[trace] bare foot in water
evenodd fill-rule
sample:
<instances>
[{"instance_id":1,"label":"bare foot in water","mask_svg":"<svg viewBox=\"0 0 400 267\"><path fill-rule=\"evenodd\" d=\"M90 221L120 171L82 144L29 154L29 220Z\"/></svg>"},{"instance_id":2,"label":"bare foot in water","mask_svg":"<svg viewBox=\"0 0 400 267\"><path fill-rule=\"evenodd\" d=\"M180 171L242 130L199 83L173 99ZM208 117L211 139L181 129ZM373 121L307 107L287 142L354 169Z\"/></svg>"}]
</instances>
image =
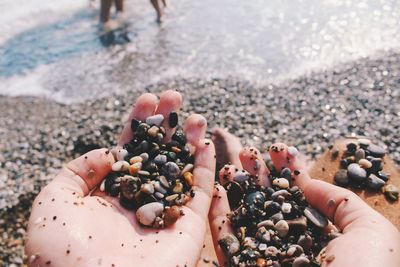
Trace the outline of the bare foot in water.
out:
<instances>
[{"instance_id":1,"label":"bare foot in water","mask_svg":"<svg viewBox=\"0 0 400 267\"><path fill-rule=\"evenodd\" d=\"M230 163L236 166L241 166L241 162L239 156L239 154L243 147L240 141L240 139L227 131L221 128L214 128L212 131L212 139L214 143L216 148L217 164L224 165Z\"/></svg>"}]
</instances>

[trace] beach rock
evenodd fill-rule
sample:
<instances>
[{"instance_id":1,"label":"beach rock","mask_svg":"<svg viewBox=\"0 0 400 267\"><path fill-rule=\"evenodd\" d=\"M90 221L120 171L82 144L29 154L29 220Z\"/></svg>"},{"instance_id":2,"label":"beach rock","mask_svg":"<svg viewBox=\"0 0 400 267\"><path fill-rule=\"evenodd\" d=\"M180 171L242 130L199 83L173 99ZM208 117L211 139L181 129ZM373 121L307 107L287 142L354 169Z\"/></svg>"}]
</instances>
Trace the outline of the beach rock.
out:
<instances>
[{"instance_id":1,"label":"beach rock","mask_svg":"<svg viewBox=\"0 0 400 267\"><path fill-rule=\"evenodd\" d=\"M166 208L164 212L164 223L166 227L168 227L174 224L178 220L181 215L181 211L179 207L174 205L169 208Z\"/></svg>"},{"instance_id":2,"label":"beach rock","mask_svg":"<svg viewBox=\"0 0 400 267\"><path fill-rule=\"evenodd\" d=\"M366 149L369 154L374 157L381 158L386 154L386 150L384 148L371 143L371 145L370 143Z\"/></svg>"},{"instance_id":3,"label":"beach rock","mask_svg":"<svg viewBox=\"0 0 400 267\"><path fill-rule=\"evenodd\" d=\"M116 156L117 157L117 161L124 161L126 156L128 155L128 151L124 149L118 149Z\"/></svg>"},{"instance_id":4,"label":"beach rock","mask_svg":"<svg viewBox=\"0 0 400 267\"><path fill-rule=\"evenodd\" d=\"M150 125L150 126L154 125L156 126L160 126L162 123L164 119L164 116L161 114L157 114L146 118L146 124Z\"/></svg>"},{"instance_id":5,"label":"beach rock","mask_svg":"<svg viewBox=\"0 0 400 267\"><path fill-rule=\"evenodd\" d=\"M169 115L169 127L171 128L175 128L178 124L178 114L175 112L171 112Z\"/></svg>"},{"instance_id":6,"label":"beach rock","mask_svg":"<svg viewBox=\"0 0 400 267\"><path fill-rule=\"evenodd\" d=\"M154 163L155 163L159 165L165 164L167 161L167 157L166 155L162 155L161 154L157 155L154 159Z\"/></svg>"},{"instance_id":7,"label":"beach rock","mask_svg":"<svg viewBox=\"0 0 400 267\"><path fill-rule=\"evenodd\" d=\"M282 212L287 214L291 213L292 207L293 206L289 203L283 203L281 207Z\"/></svg>"},{"instance_id":8,"label":"beach rock","mask_svg":"<svg viewBox=\"0 0 400 267\"><path fill-rule=\"evenodd\" d=\"M356 150L355 155L355 161L358 162L362 159L366 158L365 157L365 153L364 149L362 149L360 148Z\"/></svg>"},{"instance_id":9,"label":"beach rock","mask_svg":"<svg viewBox=\"0 0 400 267\"><path fill-rule=\"evenodd\" d=\"M374 190L378 190L382 188L385 184L385 181L381 179L374 174L370 174L368 178L367 179L367 186L372 189Z\"/></svg>"},{"instance_id":10,"label":"beach rock","mask_svg":"<svg viewBox=\"0 0 400 267\"><path fill-rule=\"evenodd\" d=\"M147 204L146 204L137 209L136 214L138 221L142 224L147 226L151 226L155 220L157 216L161 216L164 208L163 204L162 204L158 202L152 202Z\"/></svg>"},{"instance_id":11,"label":"beach rock","mask_svg":"<svg viewBox=\"0 0 400 267\"><path fill-rule=\"evenodd\" d=\"M289 187L289 181L287 179L283 178L277 178L273 180L272 184L279 187L283 189L285 189Z\"/></svg>"},{"instance_id":12,"label":"beach rock","mask_svg":"<svg viewBox=\"0 0 400 267\"><path fill-rule=\"evenodd\" d=\"M364 169L368 169L372 167L372 163L366 159L360 159L358 162L358 163L360 166L361 167Z\"/></svg>"},{"instance_id":13,"label":"beach rock","mask_svg":"<svg viewBox=\"0 0 400 267\"><path fill-rule=\"evenodd\" d=\"M167 162L163 167L164 174L171 178L171 179L175 179L178 178L179 174L180 174L180 170L177 164L173 162Z\"/></svg>"},{"instance_id":14,"label":"beach rock","mask_svg":"<svg viewBox=\"0 0 400 267\"><path fill-rule=\"evenodd\" d=\"M231 208L237 207L242 199L244 193L242 188L240 184L234 181L231 181L226 187L228 200Z\"/></svg>"},{"instance_id":15,"label":"beach rock","mask_svg":"<svg viewBox=\"0 0 400 267\"><path fill-rule=\"evenodd\" d=\"M249 174L248 172L244 170L239 170L241 171L237 171L234 175L233 178L235 181L240 183L248 180L249 178Z\"/></svg>"},{"instance_id":16,"label":"beach rock","mask_svg":"<svg viewBox=\"0 0 400 267\"><path fill-rule=\"evenodd\" d=\"M112 170L116 172L125 171L127 171L129 169L130 165L128 162L124 161L119 161L115 162L112 166Z\"/></svg>"},{"instance_id":17,"label":"beach rock","mask_svg":"<svg viewBox=\"0 0 400 267\"><path fill-rule=\"evenodd\" d=\"M318 227L323 228L327 226L328 225L328 221L326 217L318 212L316 209L308 207L306 207L304 211L304 214L307 218L309 220L315 225Z\"/></svg>"},{"instance_id":18,"label":"beach rock","mask_svg":"<svg viewBox=\"0 0 400 267\"><path fill-rule=\"evenodd\" d=\"M140 185L141 187L141 182L139 178L127 175L126 175L121 178L120 187L120 189L121 193L125 199L130 200L134 200L136 192L139 191Z\"/></svg>"},{"instance_id":19,"label":"beach rock","mask_svg":"<svg viewBox=\"0 0 400 267\"><path fill-rule=\"evenodd\" d=\"M289 226L287 222L284 220L279 220L275 225L275 229L277 230L278 234L280 237L284 237L288 234L289 230Z\"/></svg>"},{"instance_id":20,"label":"beach rock","mask_svg":"<svg viewBox=\"0 0 400 267\"><path fill-rule=\"evenodd\" d=\"M218 243L226 255L233 255L237 253L239 251L240 247L240 243L236 236L232 234L225 233L222 237L218 242Z\"/></svg>"},{"instance_id":21,"label":"beach rock","mask_svg":"<svg viewBox=\"0 0 400 267\"><path fill-rule=\"evenodd\" d=\"M385 194L386 198L392 201L397 201L399 198L399 189L395 186L391 184L389 184L385 186L384 185L383 190Z\"/></svg>"},{"instance_id":22,"label":"beach rock","mask_svg":"<svg viewBox=\"0 0 400 267\"><path fill-rule=\"evenodd\" d=\"M309 266L310 262L310 261L307 257L303 256L302 256L295 258L293 262L292 267L305 267Z\"/></svg>"},{"instance_id":23,"label":"beach rock","mask_svg":"<svg viewBox=\"0 0 400 267\"><path fill-rule=\"evenodd\" d=\"M346 186L349 182L348 174L347 170L343 169L340 169L335 173L334 178L335 183L341 186Z\"/></svg>"},{"instance_id":24,"label":"beach rock","mask_svg":"<svg viewBox=\"0 0 400 267\"><path fill-rule=\"evenodd\" d=\"M301 235L298 240L297 244L301 246L304 250L306 252L307 252L311 249L313 244L313 240L312 237L307 234L305 235Z\"/></svg>"},{"instance_id":25,"label":"beach rock","mask_svg":"<svg viewBox=\"0 0 400 267\"><path fill-rule=\"evenodd\" d=\"M149 183L144 183L146 184L142 184L140 191L146 194L150 195L154 193L154 188L153 184Z\"/></svg>"},{"instance_id":26,"label":"beach rock","mask_svg":"<svg viewBox=\"0 0 400 267\"><path fill-rule=\"evenodd\" d=\"M347 171L349 179L352 180L359 182L360 182L364 181L367 177L367 173L365 169L361 168L357 163L352 163L347 167Z\"/></svg>"}]
</instances>

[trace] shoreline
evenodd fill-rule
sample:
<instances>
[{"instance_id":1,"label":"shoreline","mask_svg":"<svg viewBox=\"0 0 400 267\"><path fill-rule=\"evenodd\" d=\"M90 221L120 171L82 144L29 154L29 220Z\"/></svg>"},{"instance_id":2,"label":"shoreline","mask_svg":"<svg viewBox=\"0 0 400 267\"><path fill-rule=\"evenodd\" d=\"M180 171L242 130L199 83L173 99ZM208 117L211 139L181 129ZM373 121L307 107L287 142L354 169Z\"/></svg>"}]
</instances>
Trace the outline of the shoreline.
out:
<instances>
[{"instance_id":1,"label":"shoreline","mask_svg":"<svg viewBox=\"0 0 400 267\"><path fill-rule=\"evenodd\" d=\"M196 112L205 116L209 123L209 130L216 126L227 127L229 131L241 137L245 144L258 146L263 153L271 143L280 140L295 146L310 158L315 158L337 139L351 133L367 135L373 139L377 139L388 146L389 155L398 165L400 161L400 139L398 135L400 120L400 53L391 53L378 58L357 60L332 69L314 73L275 85L254 85L250 82L232 79L211 79L207 80L178 78L161 82L127 92L78 104L64 105L43 98L29 97L14 97L0 96L0 113L5 117L0 122L0 139L5 140L0 149L0 206L1 243L4 244L0 257L0 265L6 263L22 265L23 238L25 231L30 205L40 188L53 178L63 164L77 156L97 147L112 147L120 131L124 115L128 112L136 97L145 92L158 93L166 89L177 89L184 95L184 103L180 118L186 118L189 113Z\"/></svg>"}]
</instances>

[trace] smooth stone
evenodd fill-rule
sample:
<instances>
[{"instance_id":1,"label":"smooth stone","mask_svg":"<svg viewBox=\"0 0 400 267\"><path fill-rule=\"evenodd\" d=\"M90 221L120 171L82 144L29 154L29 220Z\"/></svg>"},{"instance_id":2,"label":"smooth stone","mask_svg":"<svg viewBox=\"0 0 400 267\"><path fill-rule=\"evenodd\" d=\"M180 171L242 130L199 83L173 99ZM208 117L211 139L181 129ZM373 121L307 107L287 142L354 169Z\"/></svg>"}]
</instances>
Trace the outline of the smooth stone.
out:
<instances>
[{"instance_id":1,"label":"smooth stone","mask_svg":"<svg viewBox=\"0 0 400 267\"><path fill-rule=\"evenodd\" d=\"M265 255L271 257L275 257L279 254L279 250L274 246L268 246L266 252L265 250Z\"/></svg>"},{"instance_id":2,"label":"smooth stone","mask_svg":"<svg viewBox=\"0 0 400 267\"><path fill-rule=\"evenodd\" d=\"M136 119L132 119L131 122L131 128L132 132L136 132L137 129L141 122L140 121Z\"/></svg>"},{"instance_id":3,"label":"smooth stone","mask_svg":"<svg viewBox=\"0 0 400 267\"><path fill-rule=\"evenodd\" d=\"M129 162L131 163L129 164L134 164L140 162L140 163L143 162L143 158L139 156L135 156L131 158L130 158Z\"/></svg>"},{"instance_id":4,"label":"smooth stone","mask_svg":"<svg viewBox=\"0 0 400 267\"><path fill-rule=\"evenodd\" d=\"M301 235L298 240L297 244L301 246L304 250L304 251L308 252L312 247L313 243L313 241L312 237L307 234L305 235Z\"/></svg>"},{"instance_id":5,"label":"smooth stone","mask_svg":"<svg viewBox=\"0 0 400 267\"><path fill-rule=\"evenodd\" d=\"M193 187L194 179L193 181L194 177L193 174L190 172L185 172L183 175L185 181L187 185L191 187L192 185Z\"/></svg>"},{"instance_id":6,"label":"smooth stone","mask_svg":"<svg viewBox=\"0 0 400 267\"><path fill-rule=\"evenodd\" d=\"M167 196L165 199L166 201L171 202L175 201L179 196L179 194L172 194L174 195Z\"/></svg>"},{"instance_id":7,"label":"smooth stone","mask_svg":"<svg viewBox=\"0 0 400 267\"><path fill-rule=\"evenodd\" d=\"M304 251L302 247L296 244L294 245L292 245L287 249L286 254L287 256L292 257L297 257L304 253Z\"/></svg>"},{"instance_id":8,"label":"smooth stone","mask_svg":"<svg viewBox=\"0 0 400 267\"><path fill-rule=\"evenodd\" d=\"M389 175L382 171L379 171L377 174L378 177L386 182L389 180Z\"/></svg>"},{"instance_id":9,"label":"smooth stone","mask_svg":"<svg viewBox=\"0 0 400 267\"><path fill-rule=\"evenodd\" d=\"M291 212L292 206L290 203L284 203L281 205L281 209L283 213L289 214Z\"/></svg>"},{"instance_id":10,"label":"smooth stone","mask_svg":"<svg viewBox=\"0 0 400 267\"><path fill-rule=\"evenodd\" d=\"M147 184L142 184L140 191L142 192L150 195L154 193L154 186L150 183L145 183Z\"/></svg>"},{"instance_id":11,"label":"smooth stone","mask_svg":"<svg viewBox=\"0 0 400 267\"><path fill-rule=\"evenodd\" d=\"M161 114L157 114L152 116L151 116L146 119L146 124L150 125L154 125L159 126L161 125L164 119L164 116Z\"/></svg>"},{"instance_id":12,"label":"smooth stone","mask_svg":"<svg viewBox=\"0 0 400 267\"><path fill-rule=\"evenodd\" d=\"M363 181L367 178L367 174L366 170L362 168L356 163L351 163L347 168L348 176L350 180L358 181L359 182Z\"/></svg>"},{"instance_id":13,"label":"smooth stone","mask_svg":"<svg viewBox=\"0 0 400 267\"><path fill-rule=\"evenodd\" d=\"M340 169L335 173L334 178L335 183L342 186L346 186L349 183L348 174L347 170L343 169Z\"/></svg>"},{"instance_id":14,"label":"smooth stone","mask_svg":"<svg viewBox=\"0 0 400 267\"><path fill-rule=\"evenodd\" d=\"M162 215L164 208L163 204L158 202L151 202L140 207L136 212L136 216L139 222L144 225L149 226L151 226L157 217Z\"/></svg>"},{"instance_id":15,"label":"smooth stone","mask_svg":"<svg viewBox=\"0 0 400 267\"><path fill-rule=\"evenodd\" d=\"M291 179L291 170L288 168L284 168L280 173L280 177L288 179L288 180Z\"/></svg>"},{"instance_id":16,"label":"smooth stone","mask_svg":"<svg viewBox=\"0 0 400 267\"><path fill-rule=\"evenodd\" d=\"M119 161L115 162L112 166L112 171L118 172L123 171L127 171L129 169L130 165L128 162L124 161Z\"/></svg>"},{"instance_id":17,"label":"smooth stone","mask_svg":"<svg viewBox=\"0 0 400 267\"><path fill-rule=\"evenodd\" d=\"M267 213L268 214L272 215L280 211L281 209L280 205L279 204L279 203L272 201L266 201L264 205L264 209Z\"/></svg>"},{"instance_id":18,"label":"smooth stone","mask_svg":"<svg viewBox=\"0 0 400 267\"><path fill-rule=\"evenodd\" d=\"M136 132L134 132L134 135L139 137L142 138L146 136L147 132L148 131L150 127L149 125L145 123L141 123L137 128ZM145 150L144 148L143 150Z\"/></svg>"},{"instance_id":19,"label":"smooth stone","mask_svg":"<svg viewBox=\"0 0 400 267\"><path fill-rule=\"evenodd\" d=\"M169 189L170 187L170 185L168 181L165 176L161 176L163 175L157 177L158 181L159 180L161 184L164 188Z\"/></svg>"},{"instance_id":20,"label":"smooth stone","mask_svg":"<svg viewBox=\"0 0 400 267\"><path fill-rule=\"evenodd\" d=\"M365 157L365 153L364 149L362 149L360 148L356 150L355 155L355 161L358 162L362 159L366 158Z\"/></svg>"},{"instance_id":21,"label":"smooth stone","mask_svg":"<svg viewBox=\"0 0 400 267\"><path fill-rule=\"evenodd\" d=\"M273 228L274 226L274 225L273 221L268 219L269 220L265 220L258 223L257 226L259 228L264 227L268 229Z\"/></svg>"},{"instance_id":22,"label":"smooth stone","mask_svg":"<svg viewBox=\"0 0 400 267\"><path fill-rule=\"evenodd\" d=\"M255 249L257 248L257 244L254 238L250 237L245 237L243 241L242 240L242 245L244 248L248 248Z\"/></svg>"},{"instance_id":23,"label":"smooth stone","mask_svg":"<svg viewBox=\"0 0 400 267\"><path fill-rule=\"evenodd\" d=\"M249 179L250 175L247 171L243 170L239 170L241 171L238 171L234 174L233 179L237 182L241 183L247 181Z\"/></svg>"},{"instance_id":24,"label":"smooth stone","mask_svg":"<svg viewBox=\"0 0 400 267\"><path fill-rule=\"evenodd\" d=\"M163 194L166 194L167 192L167 190L163 187L159 181L152 181L154 188L157 192L159 192Z\"/></svg>"},{"instance_id":25,"label":"smooth stone","mask_svg":"<svg viewBox=\"0 0 400 267\"><path fill-rule=\"evenodd\" d=\"M399 189L395 186L391 184L387 184L383 189L384 192L386 197L390 200L393 201L397 201L399 198Z\"/></svg>"},{"instance_id":26,"label":"smooth stone","mask_svg":"<svg viewBox=\"0 0 400 267\"><path fill-rule=\"evenodd\" d=\"M159 165L165 164L167 161L167 157L166 155L162 155L161 154L157 155L154 159L153 162Z\"/></svg>"},{"instance_id":27,"label":"smooth stone","mask_svg":"<svg viewBox=\"0 0 400 267\"><path fill-rule=\"evenodd\" d=\"M182 193L183 189L183 184L179 181L178 180L172 190L173 192L174 193L178 193L176 194Z\"/></svg>"},{"instance_id":28,"label":"smooth stone","mask_svg":"<svg viewBox=\"0 0 400 267\"><path fill-rule=\"evenodd\" d=\"M346 146L348 152L350 153L354 153L356 151L357 147L358 146L354 143L348 143Z\"/></svg>"},{"instance_id":29,"label":"smooth stone","mask_svg":"<svg viewBox=\"0 0 400 267\"><path fill-rule=\"evenodd\" d=\"M265 196L262 192L258 191L254 191L256 192L249 193L245 198L244 202L245 204L248 208L251 213L255 211L256 208L263 208L265 200Z\"/></svg>"},{"instance_id":30,"label":"smooth stone","mask_svg":"<svg viewBox=\"0 0 400 267\"><path fill-rule=\"evenodd\" d=\"M194 168L194 165L189 163L190 164L186 164L182 170L181 173L182 175L187 172L192 172Z\"/></svg>"},{"instance_id":31,"label":"smooth stone","mask_svg":"<svg viewBox=\"0 0 400 267\"><path fill-rule=\"evenodd\" d=\"M154 196L159 199L163 199L164 198L164 194L163 194L160 192L156 192L155 191Z\"/></svg>"},{"instance_id":32,"label":"smooth stone","mask_svg":"<svg viewBox=\"0 0 400 267\"><path fill-rule=\"evenodd\" d=\"M373 158L370 160L372 164L372 166L371 166L369 171L373 173L376 173L382 170L383 168L383 166L382 159L378 158Z\"/></svg>"},{"instance_id":33,"label":"smooth stone","mask_svg":"<svg viewBox=\"0 0 400 267\"><path fill-rule=\"evenodd\" d=\"M218 242L218 243L226 255L230 256L236 254L240 249L240 243L238 239L232 234L225 233L222 237Z\"/></svg>"},{"instance_id":34,"label":"smooth stone","mask_svg":"<svg viewBox=\"0 0 400 267\"><path fill-rule=\"evenodd\" d=\"M382 147L378 146L374 144L370 144L366 149L369 153L371 156L381 158L386 154L386 150Z\"/></svg>"},{"instance_id":35,"label":"smooth stone","mask_svg":"<svg viewBox=\"0 0 400 267\"><path fill-rule=\"evenodd\" d=\"M284 219L283 213L281 212L277 212L279 213L276 213L269 218L272 219L274 223L275 223L279 221Z\"/></svg>"},{"instance_id":36,"label":"smooth stone","mask_svg":"<svg viewBox=\"0 0 400 267\"><path fill-rule=\"evenodd\" d=\"M166 227L168 227L174 224L178 220L181 215L181 211L179 207L177 206L173 206L169 208L167 208L165 209L164 214L164 223Z\"/></svg>"},{"instance_id":37,"label":"smooth stone","mask_svg":"<svg viewBox=\"0 0 400 267\"><path fill-rule=\"evenodd\" d=\"M126 175L122 177L120 183L120 190L123 197L128 200L134 200L136 192L138 191L141 185L141 182L139 178L127 175Z\"/></svg>"},{"instance_id":38,"label":"smooth stone","mask_svg":"<svg viewBox=\"0 0 400 267\"><path fill-rule=\"evenodd\" d=\"M129 166L129 173L132 175L136 174L140 171L142 167L142 163L141 162L137 162Z\"/></svg>"},{"instance_id":39,"label":"smooth stone","mask_svg":"<svg viewBox=\"0 0 400 267\"><path fill-rule=\"evenodd\" d=\"M264 226L260 227L259 227L256 234L256 238L261 241L266 243L270 242L271 238L270 233Z\"/></svg>"},{"instance_id":40,"label":"smooth stone","mask_svg":"<svg viewBox=\"0 0 400 267\"><path fill-rule=\"evenodd\" d=\"M183 146L184 144L185 146L187 139L186 141L186 137L185 134L181 131L177 131L171 136L172 140L176 141Z\"/></svg>"},{"instance_id":41,"label":"smooth stone","mask_svg":"<svg viewBox=\"0 0 400 267\"><path fill-rule=\"evenodd\" d=\"M231 208L233 208L237 207L240 203L242 199L244 193L243 189L240 184L234 181L230 181L226 187L226 188L228 200Z\"/></svg>"},{"instance_id":42,"label":"smooth stone","mask_svg":"<svg viewBox=\"0 0 400 267\"><path fill-rule=\"evenodd\" d=\"M289 146L287 150L288 154L293 157L296 157L299 153L296 147L292 146Z\"/></svg>"},{"instance_id":43,"label":"smooth stone","mask_svg":"<svg viewBox=\"0 0 400 267\"><path fill-rule=\"evenodd\" d=\"M128 151L125 149L118 149L116 156L117 156L117 161L123 161L128 154Z\"/></svg>"},{"instance_id":44,"label":"smooth stone","mask_svg":"<svg viewBox=\"0 0 400 267\"><path fill-rule=\"evenodd\" d=\"M178 124L178 114L175 112L171 112L169 115L169 127L171 128L175 128Z\"/></svg>"},{"instance_id":45,"label":"smooth stone","mask_svg":"<svg viewBox=\"0 0 400 267\"><path fill-rule=\"evenodd\" d=\"M159 132L159 128L156 126L152 126L148 129L147 134L150 136L154 138L158 137ZM157 140L160 141L161 141L163 137L164 136L161 136L161 140Z\"/></svg>"},{"instance_id":46,"label":"smooth stone","mask_svg":"<svg viewBox=\"0 0 400 267\"><path fill-rule=\"evenodd\" d=\"M265 251L267 248L267 244L263 243L260 243L258 246L258 250L263 251Z\"/></svg>"},{"instance_id":47,"label":"smooth stone","mask_svg":"<svg viewBox=\"0 0 400 267\"><path fill-rule=\"evenodd\" d=\"M280 189L282 190L279 190L275 192L271 195L271 198L275 200L280 196L282 196L286 199L290 197L291 195L291 193L284 189Z\"/></svg>"},{"instance_id":48,"label":"smooth stone","mask_svg":"<svg viewBox=\"0 0 400 267\"><path fill-rule=\"evenodd\" d=\"M289 220L286 220L291 230L292 229L296 229L300 231L305 231L307 228L307 218L305 216L301 216L298 218L293 219Z\"/></svg>"},{"instance_id":49,"label":"smooth stone","mask_svg":"<svg viewBox=\"0 0 400 267\"><path fill-rule=\"evenodd\" d=\"M296 258L295 258L292 264L292 267L308 267L310 263L310 261L307 257L303 256L301 256Z\"/></svg>"},{"instance_id":50,"label":"smooth stone","mask_svg":"<svg viewBox=\"0 0 400 267\"><path fill-rule=\"evenodd\" d=\"M280 237L284 237L288 234L289 230L289 226L288 224L285 220L282 220L278 221L275 225L275 229L277 230L278 234Z\"/></svg>"},{"instance_id":51,"label":"smooth stone","mask_svg":"<svg viewBox=\"0 0 400 267\"><path fill-rule=\"evenodd\" d=\"M371 144L371 140L370 139L361 138L359 139L358 140L358 144L361 146L359 147L366 148Z\"/></svg>"},{"instance_id":52,"label":"smooth stone","mask_svg":"<svg viewBox=\"0 0 400 267\"><path fill-rule=\"evenodd\" d=\"M361 167L365 169L368 169L372 167L372 163L366 159L362 159L358 161L358 163L360 166Z\"/></svg>"},{"instance_id":53,"label":"smooth stone","mask_svg":"<svg viewBox=\"0 0 400 267\"><path fill-rule=\"evenodd\" d=\"M180 170L177 164L173 162L167 162L163 167L165 174L171 178L171 179L175 179L179 176L180 172Z\"/></svg>"},{"instance_id":54,"label":"smooth stone","mask_svg":"<svg viewBox=\"0 0 400 267\"><path fill-rule=\"evenodd\" d=\"M370 174L368 178L367 179L367 186L372 189L377 190L381 189L385 184L385 181L381 179L374 174Z\"/></svg>"},{"instance_id":55,"label":"smooth stone","mask_svg":"<svg viewBox=\"0 0 400 267\"><path fill-rule=\"evenodd\" d=\"M323 228L327 226L328 225L328 221L326 217L318 212L317 210L309 207L306 207L304 211L304 215L315 225L320 228Z\"/></svg>"},{"instance_id":56,"label":"smooth stone","mask_svg":"<svg viewBox=\"0 0 400 267\"><path fill-rule=\"evenodd\" d=\"M149 154L147 153L142 153L139 155L142 159L143 164L144 163L148 161L149 157Z\"/></svg>"},{"instance_id":57,"label":"smooth stone","mask_svg":"<svg viewBox=\"0 0 400 267\"><path fill-rule=\"evenodd\" d=\"M273 185L280 187L280 188L285 189L289 187L289 181L287 179L283 178L277 178L273 180Z\"/></svg>"}]
</instances>

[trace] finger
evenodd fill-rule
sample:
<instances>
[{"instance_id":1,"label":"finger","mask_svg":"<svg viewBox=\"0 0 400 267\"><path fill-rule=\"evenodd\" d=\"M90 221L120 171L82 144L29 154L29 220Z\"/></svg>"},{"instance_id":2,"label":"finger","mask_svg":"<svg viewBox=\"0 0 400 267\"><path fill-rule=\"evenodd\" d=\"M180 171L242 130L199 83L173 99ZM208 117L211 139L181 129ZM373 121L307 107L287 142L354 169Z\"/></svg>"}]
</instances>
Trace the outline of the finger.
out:
<instances>
[{"instance_id":1,"label":"finger","mask_svg":"<svg viewBox=\"0 0 400 267\"><path fill-rule=\"evenodd\" d=\"M69 189L83 196L85 196L98 185L111 170L111 167L114 162L114 159L111 153L106 149L96 149L98 150L93 150L68 163L61 171L52 182L52 184Z\"/></svg>"},{"instance_id":2,"label":"finger","mask_svg":"<svg viewBox=\"0 0 400 267\"><path fill-rule=\"evenodd\" d=\"M210 226L213 239L214 246L218 260L221 266L226 266L227 260L224 253L221 248L218 242L223 236L224 234L233 233L233 231L227 215L231 212L227 196L226 191L221 185L215 185L214 190L213 197L209 215Z\"/></svg>"},{"instance_id":3,"label":"finger","mask_svg":"<svg viewBox=\"0 0 400 267\"><path fill-rule=\"evenodd\" d=\"M231 165L227 164L219 170L219 182L223 185L227 184L229 181L233 181L234 180L234 176L239 169L234 165Z\"/></svg>"},{"instance_id":4,"label":"finger","mask_svg":"<svg viewBox=\"0 0 400 267\"><path fill-rule=\"evenodd\" d=\"M189 116L185 122L184 129L185 134L192 153L195 153L195 149L199 142L205 138L207 123L206 119L202 116L198 114L193 114Z\"/></svg>"},{"instance_id":5,"label":"finger","mask_svg":"<svg viewBox=\"0 0 400 267\"><path fill-rule=\"evenodd\" d=\"M215 150L214 145L211 140L205 139L197 143L196 149L194 167L193 173L194 179L192 189L195 193L195 197L186 205L202 218L206 220L207 216L211 203L212 194L214 181L215 169Z\"/></svg>"},{"instance_id":6,"label":"finger","mask_svg":"<svg viewBox=\"0 0 400 267\"><path fill-rule=\"evenodd\" d=\"M390 223L381 215L371 208L354 193L346 189L321 181L312 179L305 187L304 191L307 200L311 206L312 206L328 217L336 226L343 230L343 233L361 227L368 225L373 228L376 227L377 222L382 223L387 227L394 228L394 226Z\"/></svg>"},{"instance_id":7,"label":"finger","mask_svg":"<svg viewBox=\"0 0 400 267\"><path fill-rule=\"evenodd\" d=\"M277 172L279 172L285 168L289 168L292 172L292 176L293 184L303 188L308 182L311 179L308 173L305 158L300 156L300 154L295 147L289 147L285 144L281 143L276 143L271 145L269 149L269 153L272 161Z\"/></svg>"},{"instance_id":8,"label":"finger","mask_svg":"<svg viewBox=\"0 0 400 267\"><path fill-rule=\"evenodd\" d=\"M269 185L268 174L269 176L269 171L261 154L259 150L253 147L244 147L240 152L239 156L244 170L245 170L254 176L258 176L257 181L257 183L263 186L267 186Z\"/></svg>"},{"instance_id":9,"label":"finger","mask_svg":"<svg viewBox=\"0 0 400 267\"><path fill-rule=\"evenodd\" d=\"M176 127L170 127L170 116L171 112L175 112L175 113L179 112L180 109L182 104L182 97L180 93L176 91L170 90L163 92L160 97L160 101L155 113L157 114L161 114L165 117L164 118L162 125L165 129L166 130L166 134L164 139L167 143L171 138L171 137L174 132Z\"/></svg>"},{"instance_id":10,"label":"finger","mask_svg":"<svg viewBox=\"0 0 400 267\"><path fill-rule=\"evenodd\" d=\"M146 93L140 96L137 100L135 105L132 110L128 118L128 121L124 124L124 128L118 141L118 146L121 146L129 142L133 138L133 134L131 128L131 120L134 118L143 121L148 117L154 114L157 106L158 99L154 94Z\"/></svg>"}]
</instances>

